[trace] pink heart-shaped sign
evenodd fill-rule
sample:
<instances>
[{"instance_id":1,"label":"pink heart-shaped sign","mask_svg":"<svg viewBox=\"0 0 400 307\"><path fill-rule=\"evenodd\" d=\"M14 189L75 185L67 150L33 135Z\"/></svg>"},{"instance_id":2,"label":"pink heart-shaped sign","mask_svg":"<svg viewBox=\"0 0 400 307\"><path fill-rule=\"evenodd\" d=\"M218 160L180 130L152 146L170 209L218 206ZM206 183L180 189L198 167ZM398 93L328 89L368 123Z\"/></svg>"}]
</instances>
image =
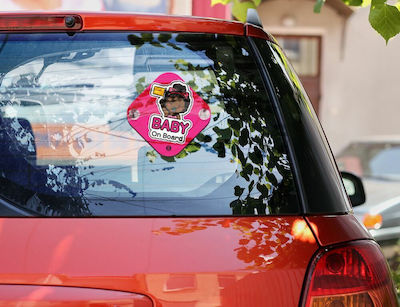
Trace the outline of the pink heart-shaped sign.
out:
<instances>
[{"instance_id":1,"label":"pink heart-shaped sign","mask_svg":"<svg viewBox=\"0 0 400 307\"><path fill-rule=\"evenodd\" d=\"M128 122L160 155L167 156L174 156L181 152L209 123L211 116L211 112L207 103L185 83L181 77L173 73L164 73L157 78L132 102L127 111Z\"/></svg>"}]
</instances>

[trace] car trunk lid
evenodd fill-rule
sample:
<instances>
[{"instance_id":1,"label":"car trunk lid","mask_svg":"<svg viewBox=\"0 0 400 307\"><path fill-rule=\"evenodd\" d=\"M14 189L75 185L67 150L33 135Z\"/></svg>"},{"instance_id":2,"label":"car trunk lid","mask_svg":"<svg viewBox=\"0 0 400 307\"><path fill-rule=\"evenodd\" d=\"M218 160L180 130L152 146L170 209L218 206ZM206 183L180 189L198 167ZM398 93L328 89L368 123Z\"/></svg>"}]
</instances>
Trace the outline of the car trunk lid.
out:
<instances>
[{"instance_id":1,"label":"car trunk lid","mask_svg":"<svg viewBox=\"0 0 400 307\"><path fill-rule=\"evenodd\" d=\"M156 305L170 306L206 304L210 306L252 306L268 301L270 306L298 306L303 282L308 263L318 246L310 229L304 219L297 217L242 217L238 218L127 218L35 219L6 218L0 220L0 242L4 252L0 256L0 284L63 286L106 289L137 293L151 297Z\"/></svg>"}]
</instances>

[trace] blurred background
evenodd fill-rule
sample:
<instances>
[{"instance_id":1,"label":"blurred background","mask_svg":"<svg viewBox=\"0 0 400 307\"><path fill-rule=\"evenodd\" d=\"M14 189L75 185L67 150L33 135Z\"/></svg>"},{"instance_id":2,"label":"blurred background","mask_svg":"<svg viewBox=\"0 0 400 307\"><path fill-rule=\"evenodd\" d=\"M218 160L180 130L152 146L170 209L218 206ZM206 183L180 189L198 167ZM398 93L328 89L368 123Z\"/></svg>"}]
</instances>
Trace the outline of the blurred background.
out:
<instances>
[{"instance_id":1,"label":"blurred background","mask_svg":"<svg viewBox=\"0 0 400 307\"><path fill-rule=\"evenodd\" d=\"M341 170L346 170L362 177L366 189L367 204L354 208L355 214L381 244L394 269L398 267L398 247L396 243L400 235L400 126L399 121L400 107L397 84L400 65L397 59L400 42L399 36L391 40L387 45L382 37L372 29L368 22L369 8L353 8L348 6L341 0L327 0L319 15L312 11L316 0L262 0L257 9L265 29L274 35L286 52L303 83L326 133ZM0 0L0 10L75 10L124 11L197 16L232 19L231 5L211 4L211 0L14 0Z\"/></svg>"}]
</instances>

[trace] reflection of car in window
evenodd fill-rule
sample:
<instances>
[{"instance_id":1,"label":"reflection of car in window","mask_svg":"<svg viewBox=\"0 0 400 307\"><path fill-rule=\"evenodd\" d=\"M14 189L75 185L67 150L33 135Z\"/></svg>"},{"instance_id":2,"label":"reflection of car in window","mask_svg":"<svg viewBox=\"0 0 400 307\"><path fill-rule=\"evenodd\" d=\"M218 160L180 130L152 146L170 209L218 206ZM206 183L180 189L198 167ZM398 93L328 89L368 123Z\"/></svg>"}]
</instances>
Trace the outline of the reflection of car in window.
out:
<instances>
[{"instance_id":1,"label":"reflection of car in window","mask_svg":"<svg viewBox=\"0 0 400 307\"><path fill-rule=\"evenodd\" d=\"M248 24L212 19L105 13L36 13L31 15L0 14L0 23L16 25L0 33L0 243L5 253L0 253L0 302L23 304L57 302L138 306L344 306L349 302L360 302L359 306L396 306L396 298L391 279L378 245L350 213L351 207L324 135L300 82L278 44L250 16ZM354 188L354 194L363 199L361 189Z\"/></svg>"},{"instance_id":2,"label":"reflection of car in window","mask_svg":"<svg viewBox=\"0 0 400 307\"><path fill-rule=\"evenodd\" d=\"M364 205L355 207L354 212L356 216L370 231L375 238L380 241L397 240L400 234L400 194L400 138L395 135L391 136L376 136L366 137L357 141L352 142L337 155L338 164L340 169L352 172L362 176L366 191L366 197L367 201Z\"/></svg>"}]
</instances>

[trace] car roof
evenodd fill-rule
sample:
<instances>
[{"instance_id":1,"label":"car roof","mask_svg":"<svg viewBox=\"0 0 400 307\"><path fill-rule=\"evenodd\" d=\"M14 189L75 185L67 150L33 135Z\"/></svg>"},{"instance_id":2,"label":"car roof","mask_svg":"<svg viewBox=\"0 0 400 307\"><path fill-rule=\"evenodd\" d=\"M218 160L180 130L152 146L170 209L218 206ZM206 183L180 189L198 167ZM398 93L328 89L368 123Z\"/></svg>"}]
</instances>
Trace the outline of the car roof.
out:
<instances>
[{"instance_id":1,"label":"car roof","mask_svg":"<svg viewBox=\"0 0 400 307\"><path fill-rule=\"evenodd\" d=\"M121 12L94 12L72 11L44 12L34 12L25 11L21 12L0 12L0 22L2 17L28 17L74 16L79 16L82 20L82 27L77 31L100 31L104 30L109 31L127 31L131 30L136 31L188 32L209 33L214 33L232 35L246 35L266 39L276 43L272 36L259 27L251 24L246 24L236 21L218 19L192 16L183 16L152 14L141 14ZM15 32L15 29L0 29L0 33L7 31ZM35 27L30 30L35 32ZM39 30L43 31L43 28Z\"/></svg>"}]
</instances>

